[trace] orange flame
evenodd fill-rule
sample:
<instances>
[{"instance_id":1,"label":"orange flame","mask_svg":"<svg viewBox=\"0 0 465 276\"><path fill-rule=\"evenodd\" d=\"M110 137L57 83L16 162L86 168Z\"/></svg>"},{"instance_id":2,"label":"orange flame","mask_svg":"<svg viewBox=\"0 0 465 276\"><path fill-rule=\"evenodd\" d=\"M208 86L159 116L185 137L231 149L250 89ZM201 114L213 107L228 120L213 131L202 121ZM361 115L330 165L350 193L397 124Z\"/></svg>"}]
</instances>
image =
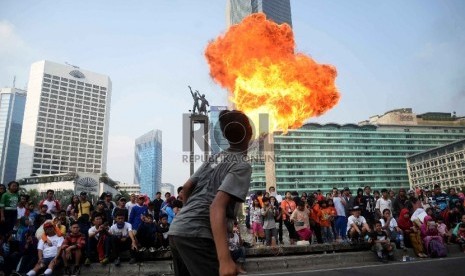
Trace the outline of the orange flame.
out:
<instances>
[{"instance_id":1,"label":"orange flame","mask_svg":"<svg viewBox=\"0 0 465 276\"><path fill-rule=\"evenodd\" d=\"M330 65L322 65L315 62L312 58L300 53L295 53L295 44L292 29L286 24L279 25L266 19L265 15L260 13L250 15L237 25L231 26L226 33L208 44L205 54L210 67L210 73L213 79L228 90L231 94L230 98L238 110L245 112L257 126L258 120L258 114L264 113L269 115L269 131L281 130L285 132L289 129L299 128L308 118L321 115L338 103L340 96L335 85L336 69Z\"/></svg>"}]
</instances>

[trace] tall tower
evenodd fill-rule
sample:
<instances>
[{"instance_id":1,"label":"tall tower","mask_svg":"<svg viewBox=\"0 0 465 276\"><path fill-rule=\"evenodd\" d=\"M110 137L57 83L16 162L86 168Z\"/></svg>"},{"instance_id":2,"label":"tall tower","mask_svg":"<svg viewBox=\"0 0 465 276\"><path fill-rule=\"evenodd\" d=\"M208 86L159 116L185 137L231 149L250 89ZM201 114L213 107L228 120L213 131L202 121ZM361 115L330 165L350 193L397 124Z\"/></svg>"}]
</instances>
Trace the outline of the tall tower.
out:
<instances>
[{"instance_id":1,"label":"tall tower","mask_svg":"<svg viewBox=\"0 0 465 276\"><path fill-rule=\"evenodd\" d=\"M106 171L106 161L112 84L108 76L81 69L75 66L60 64L48 61L40 61L32 64L28 85L28 95L25 110L18 165L17 178L27 177L33 174L53 174L71 172L76 172L100 174Z\"/></svg>"},{"instance_id":2,"label":"tall tower","mask_svg":"<svg viewBox=\"0 0 465 276\"><path fill-rule=\"evenodd\" d=\"M153 130L136 139L135 144L134 181L134 183L140 185L140 191L142 194L146 194L150 197L153 198L156 192L161 191L162 158L162 132L159 130Z\"/></svg>"},{"instance_id":3,"label":"tall tower","mask_svg":"<svg viewBox=\"0 0 465 276\"><path fill-rule=\"evenodd\" d=\"M278 24L287 23L291 28L292 26L290 0L227 0L226 16L227 26L228 28L232 25L240 23L244 18L253 13L264 13L268 19L273 21Z\"/></svg>"},{"instance_id":4,"label":"tall tower","mask_svg":"<svg viewBox=\"0 0 465 276\"><path fill-rule=\"evenodd\" d=\"M219 116L220 112L227 109L227 106L211 106L210 109L209 117L210 125L209 131L211 150L211 154L216 154L223 150L229 148L229 144L227 140L223 137L219 124Z\"/></svg>"},{"instance_id":5,"label":"tall tower","mask_svg":"<svg viewBox=\"0 0 465 276\"><path fill-rule=\"evenodd\" d=\"M1 88L0 91L0 183L8 183L8 182L16 179L16 175L22 127L26 98L26 91L15 88Z\"/></svg>"}]
</instances>

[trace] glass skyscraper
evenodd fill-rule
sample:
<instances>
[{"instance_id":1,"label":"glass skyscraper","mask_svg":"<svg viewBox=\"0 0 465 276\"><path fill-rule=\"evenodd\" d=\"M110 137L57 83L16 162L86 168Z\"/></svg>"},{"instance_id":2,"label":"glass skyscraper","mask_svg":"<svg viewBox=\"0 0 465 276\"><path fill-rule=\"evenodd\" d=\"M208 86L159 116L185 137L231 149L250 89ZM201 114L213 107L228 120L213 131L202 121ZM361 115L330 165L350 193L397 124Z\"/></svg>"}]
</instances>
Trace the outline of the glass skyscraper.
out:
<instances>
[{"instance_id":1,"label":"glass skyscraper","mask_svg":"<svg viewBox=\"0 0 465 276\"><path fill-rule=\"evenodd\" d=\"M210 124L209 131L211 151L211 154L215 154L218 153L223 150L228 149L229 145L228 141L223 137L220 127L219 122L219 116L220 112L227 109L227 106L212 106L210 107L209 120Z\"/></svg>"},{"instance_id":2,"label":"glass skyscraper","mask_svg":"<svg viewBox=\"0 0 465 276\"><path fill-rule=\"evenodd\" d=\"M232 25L240 23L244 18L253 13L264 13L268 19L273 21L278 24L286 23L292 27L290 0L227 0L226 16L227 26L228 27Z\"/></svg>"},{"instance_id":3,"label":"glass skyscraper","mask_svg":"<svg viewBox=\"0 0 465 276\"><path fill-rule=\"evenodd\" d=\"M136 139L135 144L134 181L134 183L140 185L140 192L147 195L152 198L154 198L156 192L161 191L162 160L162 132L159 130L153 130Z\"/></svg>"},{"instance_id":4,"label":"glass skyscraper","mask_svg":"<svg viewBox=\"0 0 465 276\"><path fill-rule=\"evenodd\" d=\"M391 189L406 188L410 186L406 163L406 157L412 154L420 152L465 138L465 118L452 117L450 113L427 113L419 115L413 114L411 109L400 109L388 112L381 116L372 116L369 121L365 121L358 124L323 124L309 123L296 130L291 130L286 134L274 133L274 137L272 160L257 161L253 163L252 183L251 190L263 190L267 187L274 186L282 193L287 190L302 192L314 191L319 189L325 192L330 191L332 187L342 188L347 187L354 191L358 188L369 185L376 190L384 188ZM266 167L272 168L271 176Z\"/></svg>"},{"instance_id":5,"label":"glass skyscraper","mask_svg":"<svg viewBox=\"0 0 465 276\"><path fill-rule=\"evenodd\" d=\"M0 179L1 183L7 183L16 179L16 175L18 160L24 112L26 100L26 91L15 88L2 88L0 91Z\"/></svg>"}]
</instances>

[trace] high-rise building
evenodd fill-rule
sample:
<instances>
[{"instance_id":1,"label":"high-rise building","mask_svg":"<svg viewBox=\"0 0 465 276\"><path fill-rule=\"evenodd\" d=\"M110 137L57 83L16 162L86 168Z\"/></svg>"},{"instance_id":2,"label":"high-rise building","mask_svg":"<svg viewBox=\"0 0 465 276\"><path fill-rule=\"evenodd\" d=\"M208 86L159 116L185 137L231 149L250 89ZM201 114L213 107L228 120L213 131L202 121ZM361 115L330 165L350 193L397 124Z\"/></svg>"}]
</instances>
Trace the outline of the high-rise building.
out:
<instances>
[{"instance_id":1,"label":"high-rise building","mask_svg":"<svg viewBox=\"0 0 465 276\"><path fill-rule=\"evenodd\" d=\"M407 166L411 188L433 189L435 184L440 185L442 189L451 188L458 188L465 187L465 139L461 139L449 144L411 155L407 157Z\"/></svg>"},{"instance_id":2,"label":"high-rise building","mask_svg":"<svg viewBox=\"0 0 465 276\"><path fill-rule=\"evenodd\" d=\"M268 19L273 21L278 24L286 23L292 27L290 0L227 0L226 15L227 26L228 28L232 25L240 23L244 18L253 13L264 13Z\"/></svg>"},{"instance_id":3,"label":"high-rise building","mask_svg":"<svg viewBox=\"0 0 465 276\"><path fill-rule=\"evenodd\" d=\"M211 106L210 109L209 117L210 126L209 131L211 151L211 154L216 154L223 150L228 149L229 145L228 141L223 137L220 127L219 122L219 116L220 112L227 109L227 106Z\"/></svg>"},{"instance_id":4,"label":"high-rise building","mask_svg":"<svg viewBox=\"0 0 465 276\"><path fill-rule=\"evenodd\" d=\"M170 196L175 196L175 188L173 184L169 183L162 183L159 191L160 191L162 195L162 199L164 197L165 193L169 192L172 195Z\"/></svg>"},{"instance_id":5,"label":"high-rise building","mask_svg":"<svg viewBox=\"0 0 465 276\"><path fill-rule=\"evenodd\" d=\"M48 61L40 61L32 64L29 78L26 104L22 132L17 174L17 179L32 175L54 174L70 172L94 173L99 174L106 171L107 142L109 126L111 91L112 85L109 77L73 66L60 64Z\"/></svg>"},{"instance_id":6,"label":"high-rise building","mask_svg":"<svg viewBox=\"0 0 465 276\"><path fill-rule=\"evenodd\" d=\"M162 159L162 132L159 130L153 130L136 139L135 144L134 183L140 185L140 192L147 195L152 198L156 195L154 194L161 189Z\"/></svg>"},{"instance_id":7,"label":"high-rise building","mask_svg":"<svg viewBox=\"0 0 465 276\"><path fill-rule=\"evenodd\" d=\"M19 150L21 139L21 135L24 111L26 100L26 91L15 88L1 88L0 91L0 183L8 183L8 182L16 179L16 175L18 160Z\"/></svg>"},{"instance_id":8,"label":"high-rise building","mask_svg":"<svg viewBox=\"0 0 465 276\"><path fill-rule=\"evenodd\" d=\"M329 191L333 187L341 188L348 187L352 190L369 185L376 190L384 188L391 189L406 188L410 186L406 163L406 156L417 153L465 138L465 117L460 118L448 113L427 113L419 115L414 114L410 108L388 111L383 115L372 117L368 120L357 124L349 124L341 125L332 123L323 125L315 123L309 123L296 130L291 130L286 134L274 133L271 158L253 163L252 181L251 190L262 190L270 186L276 186L281 193L287 190L293 191L306 192L318 190Z\"/></svg>"}]
</instances>

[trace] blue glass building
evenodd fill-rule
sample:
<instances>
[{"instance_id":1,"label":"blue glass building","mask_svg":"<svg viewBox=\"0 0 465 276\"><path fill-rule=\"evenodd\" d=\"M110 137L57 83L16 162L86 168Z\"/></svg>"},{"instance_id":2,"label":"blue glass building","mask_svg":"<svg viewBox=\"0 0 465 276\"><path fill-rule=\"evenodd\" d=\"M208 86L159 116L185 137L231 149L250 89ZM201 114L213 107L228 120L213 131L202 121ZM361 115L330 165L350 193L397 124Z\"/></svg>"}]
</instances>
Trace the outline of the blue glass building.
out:
<instances>
[{"instance_id":1,"label":"blue glass building","mask_svg":"<svg viewBox=\"0 0 465 276\"><path fill-rule=\"evenodd\" d=\"M8 182L16 179L16 175L21 137L23 119L26 100L26 91L14 88L2 88L0 91L0 179L1 183L8 183Z\"/></svg>"},{"instance_id":2,"label":"blue glass building","mask_svg":"<svg viewBox=\"0 0 465 276\"><path fill-rule=\"evenodd\" d=\"M218 153L223 150L228 149L229 145L228 141L223 137L219 124L219 116L220 112L227 109L227 107L225 106L212 106L210 107L209 120L210 124L209 131L210 140L211 154L214 154Z\"/></svg>"},{"instance_id":3,"label":"blue glass building","mask_svg":"<svg viewBox=\"0 0 465 276\"><path fill-rule=\"evenodd\" d=\"M140 185L140 190L141 194L147 194L149 197L154 198L156 192L161 190L162 160L162 132L159 130L153 130L136 139L135 144L134 183Z\"/></svg>"}]
</instances>

